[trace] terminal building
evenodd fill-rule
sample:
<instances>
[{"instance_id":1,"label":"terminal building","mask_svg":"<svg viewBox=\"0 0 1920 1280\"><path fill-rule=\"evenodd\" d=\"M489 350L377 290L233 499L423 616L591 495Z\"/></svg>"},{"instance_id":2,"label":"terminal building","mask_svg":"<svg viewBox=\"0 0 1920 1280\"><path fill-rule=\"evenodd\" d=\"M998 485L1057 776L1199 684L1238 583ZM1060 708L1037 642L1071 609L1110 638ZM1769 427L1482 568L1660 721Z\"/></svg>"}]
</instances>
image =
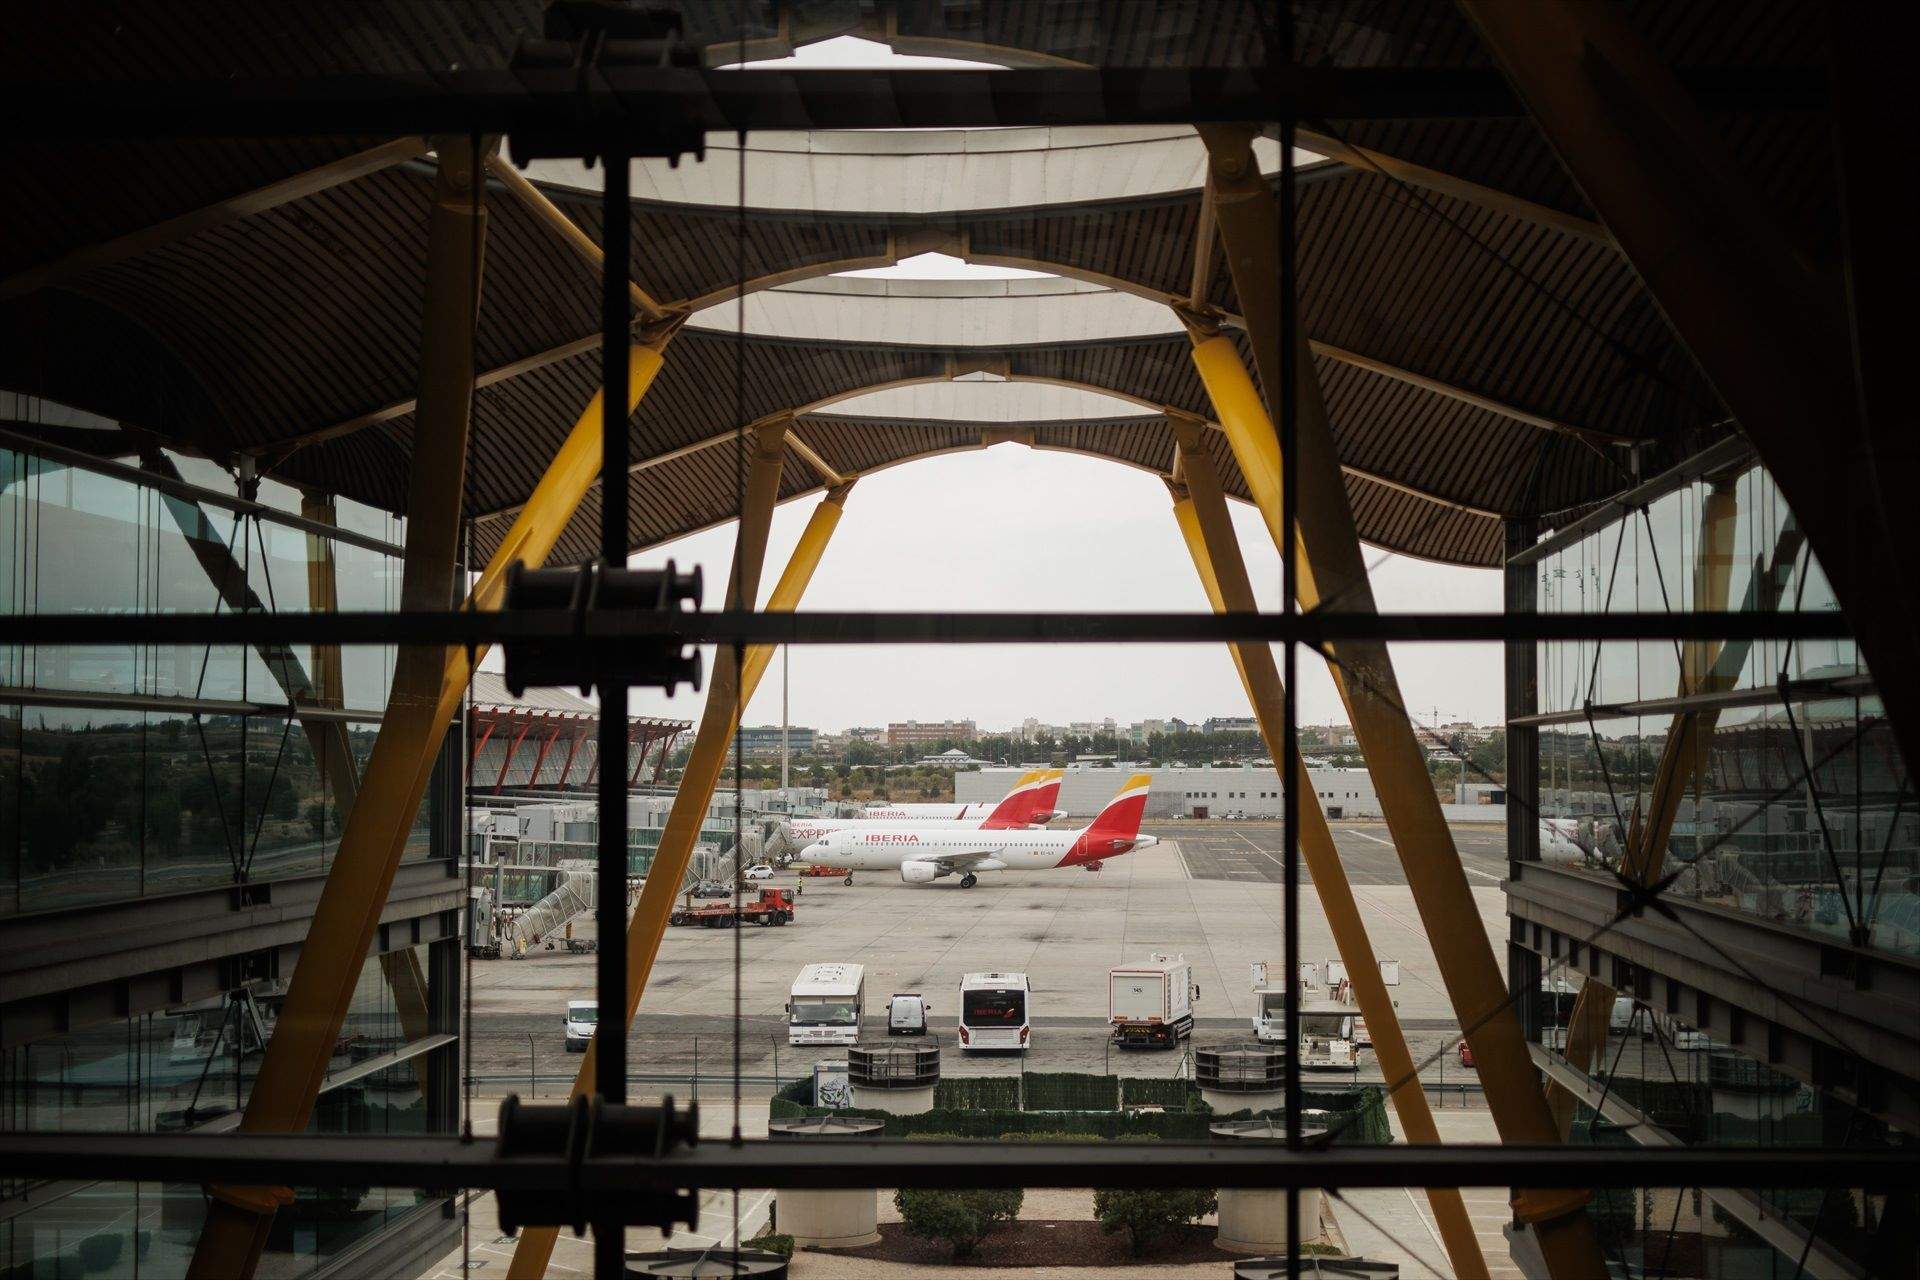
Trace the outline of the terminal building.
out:
<instances>
[{"instance_id":1,"label":"terminal building","mask_svg":"<svg viewBox=\"0 0 1920 1280\"><path fill-rule=\"evenodd\" d=\"M1232 636L1261 737L1284 740L1276 647L1333 672L1365 769L1315 772L1323 812L1383 822L1436 973L1504 1145L1393 1147L1390 1176L1428 1189L1452 1273L1542 1276L1912 1276L1920 1221L1920 813L1909 763L1920 746L1920 483L1904 383L1913 201L1901 7L1765 0L1684 3L954 0L284 5L72 2L20 14L0 49L9 125L0 230L0 1276L245 1279L435 1275L462 1242L495 1250L468 1274L547 1275L558 1224L478 1236L465 1190L502 1183L503 1161L465 1140L462 952L474 810L557 860L622 822L627 862L604 861L606 1026L636 1004L697 844L744 838L716 784L772 643L1178 644L1196 655ZM805 592L845 509L893 468L985 448L1052 451L1141 474L1212 612L1169 619L1163 583L1131 582L1125 613L809 615ZM1505 687L1505 936L1486 937L1388 647L1438 640L1501 646ZM684 674L682 639L743 651L703 711L674 795L650 792L676 722L635 722L620 771L587 762L585 708L548 690L518 699L472 675L496 645L565 669L555 686ZM756 1139L686 1159L607 1155L587 1141L519 1166L552 1217L592 1213L599 1280L624 1272L622 1225L645 1197L593 1196L588 1160L688 1190L832 1170L835 1143L767 1151ZM616 561L719 526L734 529L735 573L711 565L698 620L635 619ZM1368 578L1381 556L1500 572L1497 616L1380 614ZM1088 1185L1124 1166L1141 1186L1216 1188L1220 1145L1069 1142L1058 1155ZM1152 817L1278 816L1280 775L1255 768L1160 770ZM1295 615L1259 619L1229 501L1257 508L1262 553L1296 546ZM887 1186L979 1182L980 1149L935 1140L877 1147ZM1337 849L1301 847L1333 934L1358 954L1369 940ZM721 69L846 37L873 44L863 70ZM872 278L927 253L1018 277ZM1471 1222L1447 1181L1493 1169L1498 1221ZM1113 792L1114 770L1071 771L1060 807L1086 815ZM972 722L889 725L889 747L975 739ZM1328 1167L1290 1156L1260 1176L1317 1191ZM1397 1089L1396 1120L1437 1130L1423 1089ZM769 530L781 502L808 513L791 553ZM979 61L991 71L886 65L891 55ZM964 800L1006 790L992 770L958 775ZM992 1185L1043 1180L1035 1165L995 1161ZM556 601L511 566L572 574ZM639 1099L613 1067L579 1091ZM617 887L646 867L625 932Z\"/></svg>"}]
</instances>

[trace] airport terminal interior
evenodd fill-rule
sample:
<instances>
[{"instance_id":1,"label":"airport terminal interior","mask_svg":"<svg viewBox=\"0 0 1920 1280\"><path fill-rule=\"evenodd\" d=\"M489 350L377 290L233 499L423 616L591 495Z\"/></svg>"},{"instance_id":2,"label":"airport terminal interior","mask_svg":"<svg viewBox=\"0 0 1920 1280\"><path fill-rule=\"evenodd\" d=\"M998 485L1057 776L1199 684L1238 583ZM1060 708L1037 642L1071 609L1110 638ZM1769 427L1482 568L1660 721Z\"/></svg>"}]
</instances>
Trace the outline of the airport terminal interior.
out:
<instances>
[{"instance_id":1,"label":"airport terminal interior","mask_svg":"<svg viewBox=\"0 0 1920 1280\"><path fill-rule=\"evenodd\" d=\"M72 0L13 14L0 61L0 754L0 1280L1125 1277L1867 1278L1920 1271L1920 645L1920 456L1891 377L1914 210L1896 7L1803 0ZM987 460L1048 476L1010 519L981 479ZM1095 690L1086 723L1042 724L1066 687ZM1202 670L1219 705L1176 702Z\"/></svg>"}]
</instances>

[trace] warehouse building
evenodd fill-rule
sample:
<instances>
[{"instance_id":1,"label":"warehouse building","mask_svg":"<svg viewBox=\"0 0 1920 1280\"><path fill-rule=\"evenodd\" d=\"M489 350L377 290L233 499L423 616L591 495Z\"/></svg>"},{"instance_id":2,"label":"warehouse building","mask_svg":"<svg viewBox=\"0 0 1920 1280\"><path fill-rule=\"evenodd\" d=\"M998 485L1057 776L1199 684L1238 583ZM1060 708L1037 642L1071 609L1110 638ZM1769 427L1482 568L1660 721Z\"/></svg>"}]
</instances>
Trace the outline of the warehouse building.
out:
<instances>
[{"instance_id":1,"label":"warehouse building","mask_svg":"<svg viewBox=\"0 0 1920 1280\"><path fill-rule=\"evenodd\" d=\"M1249 819L1281 819L1284 801L1277 771L1270 765L1221 766L1139 768L1152 776L1147 813L1149 817L1219 818L1234 813ZM1369 776L1365 769L1320 768L1312 770L1317 797L1330 818L1379 818L1382 813ZM1089 818L1098 813L1137 766L1118 764L1110 768L1069 769L1063 780L1058 806L1072 818ZM1017 768L987 768L955 774L955 799L964 802L999 800L1025 770Z\"/></svg>"}]
</instances>

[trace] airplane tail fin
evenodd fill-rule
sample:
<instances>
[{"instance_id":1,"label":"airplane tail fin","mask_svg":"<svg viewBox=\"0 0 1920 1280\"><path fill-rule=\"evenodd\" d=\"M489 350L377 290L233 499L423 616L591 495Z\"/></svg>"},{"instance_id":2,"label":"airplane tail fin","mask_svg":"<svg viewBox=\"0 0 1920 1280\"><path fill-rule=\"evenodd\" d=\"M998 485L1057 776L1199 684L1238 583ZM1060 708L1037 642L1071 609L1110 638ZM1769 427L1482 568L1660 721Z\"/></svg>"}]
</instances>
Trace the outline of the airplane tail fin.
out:
<instances>
[{"instance_id":1,"label":"airplane tail fin","mask_svg":"<svg viewBox=\"0 0 1920 1280\"><path fill-rule=\"evenodd\" d=\"M1059 789L1062 770L1033 770L1022 776L982 824L983 829L1004 829L1024 827L1034 822L1048 820ZM1037 818L1033 815L1043 812L1048 816Z\"/></svg>"},{"instance_id":2,"label":"airplane tail fin","mask_svg":"<svg viewBox=\"0 0 1920 1280\"><path fill-rule=\"evenodd\" d=\"M1130 777L1092 822L1086 833L1090 839L1131 841L1138 836L1151 785L1151 774L1137 773Z\"/></svg>"}]
</instances>

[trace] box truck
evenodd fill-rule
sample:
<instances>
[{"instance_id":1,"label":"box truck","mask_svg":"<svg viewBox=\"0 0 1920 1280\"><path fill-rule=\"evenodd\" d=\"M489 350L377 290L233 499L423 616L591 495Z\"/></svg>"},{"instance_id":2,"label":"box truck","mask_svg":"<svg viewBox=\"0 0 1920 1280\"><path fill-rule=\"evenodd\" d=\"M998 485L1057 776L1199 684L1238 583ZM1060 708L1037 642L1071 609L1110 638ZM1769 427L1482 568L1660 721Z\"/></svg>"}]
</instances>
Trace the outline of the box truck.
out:
<instances>
[{"instance_id":1,"label":"box truck","mask_svg":"<svg viewBox=\"0 0 1920 1280\"><path fill-rule=\"evenodd\" d=\"M1171 1047L1190 1035L1194 1026L1193 1005L1199 990L1192 980L1192 965L1181 956L1153 953L1146 962L1115 966L1109 970L1109 1019L1113 1041L1121 1047Z\"/></svg>"}]
</instances>

